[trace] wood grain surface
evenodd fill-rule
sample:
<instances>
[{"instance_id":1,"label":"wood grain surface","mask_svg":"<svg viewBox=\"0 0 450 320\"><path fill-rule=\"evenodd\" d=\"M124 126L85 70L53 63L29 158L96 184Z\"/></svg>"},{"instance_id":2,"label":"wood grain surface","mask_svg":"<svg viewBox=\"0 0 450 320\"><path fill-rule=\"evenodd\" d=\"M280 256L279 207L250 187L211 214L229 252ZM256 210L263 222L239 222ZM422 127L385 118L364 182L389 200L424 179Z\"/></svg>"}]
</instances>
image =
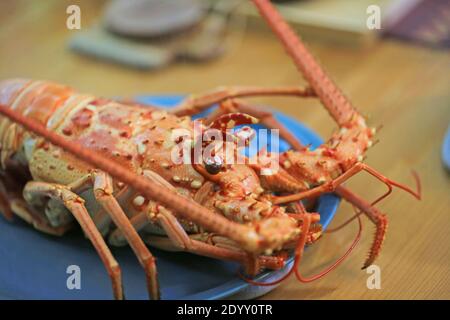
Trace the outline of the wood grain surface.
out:
<instances>
[{"instance_id":1,"label":"wood grain surface","mask_svg":"<svg viewBox=\"0 0 450 320\"><path fill-rule=\"evenodd\" d=\"M383 251L376 263L381 269L381 290L369 290L366 285L368 274L360 269L368 250L374 230L373 225L365 218L363 238L353 254L339 268L323 279L309 284L300 284L292 277L264 298L279 299L450 299L450 176L443 168L440 158L441 146L446 129L450 122L450 56L448 51L435 51L390 40L380 42L371 48L357 49L310 43L310 47L339 85L363 114L369 115L369 124L384 126L378 137L381 141L368 152L367 163L392 179L412 185L411 169L417 170L421 176L423 188L423 200L419 202L406 193L397 190L378 207L389 216L389 228ZM82 10L82 28L87 28L101 12L102 1L54 1L0 1L0 17L2 24L0 31L0 79L19 77L53 80L73 86L82 92L89 92L105 96L131 96L144 93L197 93L222 85L292 85L304 83L275 38L267 30L263 32L245 31L233 32L227 54L218 60L203 64L180 63L156 72L140 72L77 55L67 50L66 44L73 31L67 30L65 26L67 4L79 3ZM335 125L317 101L288 98L262 98L253 101L273 106L312 127L324 137L329 136ZM301 268L304 275L314 274L336 259L349 245L357 230L355 223L336 233L325 236L307 252ZM366 199L375 199L386 187L366 174L360 174L346 185ZM351 207L343 203L333 224L343 221L353 213Z\"/></svg>"}]
</instances>

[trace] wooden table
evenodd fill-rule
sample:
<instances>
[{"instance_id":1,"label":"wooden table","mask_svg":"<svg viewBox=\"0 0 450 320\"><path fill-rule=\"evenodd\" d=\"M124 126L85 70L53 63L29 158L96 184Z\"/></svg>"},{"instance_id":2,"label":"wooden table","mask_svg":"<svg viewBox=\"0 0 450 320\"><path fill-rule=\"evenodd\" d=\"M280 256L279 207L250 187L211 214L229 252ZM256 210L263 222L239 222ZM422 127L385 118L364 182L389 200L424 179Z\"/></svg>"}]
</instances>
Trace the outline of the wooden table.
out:
<instances>
[{"instance_id":1,"label":"wooden table","mask_svg":"<svg viewBox=\"0 0 450 320\"><path fill-rule=\"evenodd\" d=\"M367 163L392 179L412 185L410 170L415 169L420 173L423 187L423 199L420 203L405 193L397 190L379 206L389 217L389 229L383 251L376 263L381 269L381 290L370 290L366 287L367 273L360 270L370 244L374 230L373 225L365 218L363 238L354 253L336 270L324 279L308 284L300 284L293 277L264 298L273 299L450 299L450 178L441 163L440 156L442 139L450 120L450 52L426 49L393 41L383 41L369 49L344 48L312 43L311 48L340 86L362 113L369 115L369 124L385 126L378 136L381 142L368 152ZM218 60L205 64L178 64L157 72L141 72L93 60L75 54L66 50L66 43L72 32L65 28L67 3L80 3L82 10L82 27L88 27L99 14L101 1L48 1L42 2L18 1L2 1L0 7L2 26L0 30L0 78L23 77L54 80L74 86L81 91L107 96L131 96L144 93L188 93L199 92L221 85L289 85L302 83L300 76L274 37L268 32L233 33L232 45L225 56ZM336 233L324 236L307 254L301 266L302 273L306 275L318 272L344 252L354 237L357 229L355 223ZM335 126L321 106L315 101L286 98L266 98L254 100L271 105L299 120L304 121L326 138ZM366 174L360 174L348 183L349 187L367 199L374 199L384 191L384 186ZM343 204L333 225L347 218L352 214L351 206Z\"/></svg>"}]
</instances>

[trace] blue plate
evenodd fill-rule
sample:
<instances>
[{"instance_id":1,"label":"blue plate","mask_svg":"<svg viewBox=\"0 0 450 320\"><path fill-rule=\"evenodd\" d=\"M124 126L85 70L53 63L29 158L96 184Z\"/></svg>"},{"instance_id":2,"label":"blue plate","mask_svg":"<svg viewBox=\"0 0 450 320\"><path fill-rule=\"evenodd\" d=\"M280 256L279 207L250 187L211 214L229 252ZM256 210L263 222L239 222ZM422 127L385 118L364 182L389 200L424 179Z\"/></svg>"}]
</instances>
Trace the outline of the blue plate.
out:
<instances>
[{"instance_id":1,"label":"blue plate","mask_svg":"<svg viewBox=\"0 0 450 320\"><path fill-rule=\"evenodd\" d=\"M450 171L450 126L449 126L445 135L444 141L442 147L442 160L447 170Z\"/></svg>"},{"instance_id":2,"label":"blue plate","mask_svg":"<svg viewBox=\"0 0 450 320\"><path fill-rule=\"evenodd\" d=\"M110 280L103 265L89 241L85 239L79 230L74 230L62 237L46 236L18 219L12 224L0 217L0 298L7 299L112 299ZM237 277L238 264L216 260L184 253L170 253L152 249L156 257L163 299L222 299L227 298L250 299L261 295L275 288L253 286ZM129 247L119 248L112 247L112 250L122 269L126 299L148 299L143 271ZM277 119L286 125L303 143L318 146L322 141L313 131L283 114L276 113ZM328 225L334 215L339 204L339 198L331 193L320 197L318 208L324 228ZM168 107L180 101L181 96L158 96L154 97L139 97L140 102ZM66 268L72 265L80 266L81 273L81 289L68 290L66 282L69 275ZM282 270L262 273L256 280L261 281L272 281L288 272L291 262ZM286 143L280 142L281 152L289 147Z\"/></svg>"}]
</instances>

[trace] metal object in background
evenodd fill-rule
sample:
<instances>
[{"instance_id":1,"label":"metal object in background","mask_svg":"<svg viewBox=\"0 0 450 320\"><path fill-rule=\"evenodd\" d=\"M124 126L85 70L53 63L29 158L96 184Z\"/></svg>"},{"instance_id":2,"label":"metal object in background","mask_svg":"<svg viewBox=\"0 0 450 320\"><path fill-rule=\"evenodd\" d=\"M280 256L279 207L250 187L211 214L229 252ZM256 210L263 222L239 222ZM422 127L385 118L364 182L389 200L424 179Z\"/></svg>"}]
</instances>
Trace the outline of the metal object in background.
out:
<instances>
[{"instance_id":1,"label":"metal object in background","mask_svg":"<svg viewBox=\"0 0 450 320\"><path fill-rule=\"evenodd\" d=\"M131 67L146 70L160 68L177 61L192 61L199 62L213 59L221 55L225 50L228 20L227 10L231 11L233 7L221 5L227 8L224 12L218 12L201 6L198 1L188 0L166 0L162 1L150 0L137 0L129 1L115 0L107 8L102 22L88 29L76 33L69 41L69 47L74 51L106 61L112 62ZM218 2L218 6L224 2Z\"/></svg>"},{"instance_id":2,"label":"metal object in background","mask_svg":"<svg viewBox=\"0 0 450 320\"><path fill-rule=\"evenodd\" d=\"M138 37L158 37L176 33L191 28L200 22L206 13L201 3L196 0L114 0L107 6L104 17L106 29L125 36Z\"/></svg>"},{"instance_id":3,"label":"metal object in background","mask_svg":"<svg viewBox=\"0 0 450 320\"><path fill-rule=\"evenodd\" d=\"M138 69L153 69L160 68L167 65L174 60L175 56L174 52L162 46L139 43L133 41L125 38L118 37L111 33L106 31L101 25L96 25L85 31L78 32L69 40L69 46L72 50L85 55L94 57L100 60L112 62Z\"/></svg>"},{"instance_id":4,"label":"metal object in background","mask_svg":"<svg viewBox=\"0 0 450 320\"><path fill-rule=\"evenodd\" d=\"M390 25L386 30L385 35L414 43L439 49L446 49L450 48L450 0L408 0L415 3L412 9L400 16L394 21Z\"/></svg>"}]
</instances>

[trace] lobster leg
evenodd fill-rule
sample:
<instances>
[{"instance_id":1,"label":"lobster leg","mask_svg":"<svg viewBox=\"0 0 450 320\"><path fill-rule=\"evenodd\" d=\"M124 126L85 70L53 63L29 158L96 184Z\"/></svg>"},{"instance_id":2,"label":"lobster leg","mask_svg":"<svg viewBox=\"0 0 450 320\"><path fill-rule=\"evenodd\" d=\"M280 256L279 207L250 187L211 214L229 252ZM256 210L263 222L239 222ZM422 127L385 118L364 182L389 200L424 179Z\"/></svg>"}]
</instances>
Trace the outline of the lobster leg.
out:
<instances>
[{"instance_id":1,"label":"lobster leg","mask_svg":"<svg viewBox=\"0 0 450 320\"><path fill-rule=\"evenodd\" d=\"M324 193L329 192L335 191L337 187L356 174L363 170L367 171L378 179L385 183L388 187L390 192L392 188L389 183L389 180L381 174L375 170L361 162L357 162L356 164L351 167L351 168L335 179L316 187L309 190L303 191L299 193L285 196L277 196L273 197L273 203L276 204L286 203L290 202L297 201L307 198L313 198L319 196Z\"/></svg>"},{"instance_id":2,"label":"lobster leg","mask_svg":"<svg viewBox=\"0 0 450 320\"><path fill-rule=\"evenodd\" d=\"M314 91L310 88L292 87L267 88L255 87L223 87L201 95L194 95L190 96L184 100L177 106L170 110L170 112L178 116L192 115L200 112L208 108L217 103L223 102L228 99L243 97L265 96L268 95L272 96L276 95L283 96L314 97L315 95Z\"/></svg>"},{"instance_id":3,"label":"lobster leg","mask_svg":"<svg viewBox=\"0 0 450 320\"><path fill-rule=\"evenodd\" d=\"M249 267L248 254L240 249L236 246L230 245L229 240L225 248L215 245L190 237L186 232L173 214L168 210L163 207L159 207L159 211L155 217L166 232L169 239L156 236L151 236L147 237L148 243L154 246L166 249L187 251L188 252L203 256L211 257L216 259L233 261L238 262L245 266L247 270L252 270L251 274L256 275L259 271L259 267L256 271ZM277 257L267 256L262 256L257 259L256 265L266 268L273 269L280 269L284 264L284 260Z\"/></svg>"},{"instance_id":4,"label":"lobster leg","mask_svg":"<svg viewBox=\"0 0 450 320\"><path fill-rule=\"evenodd\" d=\"M32 225L36 229L40 231L51 235L60 236L64 234L67 230L71 228L71 224L56 227L51 225L45 215L40 212L35 211L32 206L27 203L23 198L23 186L18 182L20 179L17 171L12 174L3 171L0 181L0 195L1 211L9 221L15 215L19 217L26 222Z\"/></svg>"},{"instance_id":5,"label":"lobster leg","mask_svg":"<svg viewBox=\"0 0 450 320\"><path fill-rule=\"evenodd\" d=\"M18 171L10 162L9 171L3 170L0 173L0 210L6 219L10 221L13 219L14 213L12 209L12 203L17 200L17 201L21 200L23 202L22 194L24 182L29 180L28 177L24 177L21 173L20 168ZM25 216L36 216L30 213ZM23 205L26 207L26 204Z\"/></svg>"},{"instance_id":6,"label":"lobster leg","mask_svg":"<svg viewBox=\"0 0 450 320\"><path fill-rule=\"evenodd\" d=\"M10 200L10 207L13 213L28 223L32 225L35 229L50 235L58 236L62 236L65 232L71 228L71 224L64 226L54 227L50 225L46 219L38 213L34 212L30 207L23 199L19 198L14 199Z\"/></svg>"},{"instance_id":7,"label":"lobster leg","mask_svg":"<svg viewBox=\"0 0 450 320\"><path fill-rule=\"evenodd\" d=\"M98 253L108 272L111 278L114 297L117 299L123 299L123 291L120 267L107 246L102 236L96 227L91 218L84 205L84 200L66 187L59 185L41 182L28 182L24 189L24 197L30 201L36 196L47 196L61 201L64 205L73 215L85 233L92 243Z\"/></svg>"},{"instance_id":8,"label":"lobster leg","mask_svg":"<svg viewBox=\"0 0 450 320\"><path fill-rule=\"evenodd\" d=\"M112 241L111 234L120 229L116 229L110 233L111 221L111 217L107 211L101 206L98 211L91 214L93 216L93 220L96 225L105 237L109 233L108 239L108 243L117 246L123 246L127 244L127 240L122 235L122 239L121 243ZM126 198L129 191L129 187L126 187L114 194L116 199ZM133 217L130 217L130 222L134 225L133 221ZM90 182L92 186L92 179Z\"/></svg>"},{"instance_id":9,"label":"lobster leg","mask_svg":"<svg viewBox=\"0 0 450 320\"><path fill-rule=\"evenodd\" d=\"M135 230L138 232L148 224L149 222L146 212L142 212L135 215L129 219ZM108 242L113 245L116 246L123 246L126 241L126 240L123 233L120 229L116 229L111 232L111 233L108 238Z\"/></svg>"},{"instance_id":10,"label":"lobster leg","mask_svg":"<svg viewBox=\"0 0 450 320\"><path fill-rule=\"evenodd\" d=\"M233 248L224 247L219 243L212 244L204 242L195 238L196 235L187 235L189 239L189 245L185 247L180 247L172 242L172 240L164 237L147 235L143 239L150 245L165 251L175 251L173 252L183 251L198 255L220 260L236 262L244 266L246 266L248 259L248 254L237 247ZM261 269L279 270L285 266L285 261L286 257L280 256L259 256L257 263ZM246 274L253 275L250 272ZM247 266L246 269L250 269Z\"/></svg>"},{"instance_id":11,"label":"lobster leg","mask_svg":"<svg viewBox=\"0 0 450 320\"><path fill-rule=\"evenodd\" d=\"M156 236L146 236L147 243L158 248L174 251L182 250L203 256L213 257L217 259L233 261L246 265L248 261L246 253L238 248L237 244L229 245L228 243L228 248L220 247L191 238L183 228L173 213L156 203L155 209L148 213L144 211L132 217L130 221L134 228L138 231L145 227L149 222L149 216L154 216L167 234L168 238ZM264 256L259 259L257 264L264 268L275 269L281 268L284 264L284 260L277 257ZM109 242L116 244L122 244L124 235L120 229L116 229L110 234ZM156 173L152 171L147 170L144 175L148 179L158 184L164 184L165 180ZM169 184L168 188L174 190L173 186Z\"/></svg>"},{"instance_id":12,"label":"lobster leg","mask_svg":"<svg viewBox=\"0 0 450 320\"><path fill-rule=\"evenodd\" d=\"M214 237L213 244L203 241L196 236L202 236L205 234L200 234L188 235L174 216L170 213L175 220L170 219L171 224L161 224L166 232L169 236L169 238L159 236L143 235L144 241L150 245L157 248L168 251L186 251L195 254L214 258L218 259L238 262L245 265L246 261L246 253L240 249L236 243L231 244L231 241L222 237ZM275 270L283 267L284 263L281 258L270 256L261 256L258 263L261 267ZM138 232L149 223L148 215L145 211L132 217L130 221ZM111 234L108 241L114 245L123 245L123 234L120 229L116 229Z\"/></svg>"},{"instance_id":13,"label":"lobster leg","mask_svg":"<svg viewBox=\"0 0 450 320\"><path fill-rule=\"evenodd\" d=\"M96 199L111 217L116 226L122 231L125 237L138 258L140 263L144 269L146 275L147 285L150 297L154 299L159 299L160 296L155 259L131 224L128 218L113 195L112 179L106 174L102 172L93 173L94 195Z\"/></svg>"},{"instance_id":14,"label":"lobster leg","mask_svg":"<svg viewBox=\"0 0 450 320\"><path fill-rule=\"evenodd\" d=\"M13 219L13 212L11 209L10 201L5 187L1 180L0 181L0 209L1 213L5 218L6 219L10 221Z\"/></svg>"}]
</instances>

